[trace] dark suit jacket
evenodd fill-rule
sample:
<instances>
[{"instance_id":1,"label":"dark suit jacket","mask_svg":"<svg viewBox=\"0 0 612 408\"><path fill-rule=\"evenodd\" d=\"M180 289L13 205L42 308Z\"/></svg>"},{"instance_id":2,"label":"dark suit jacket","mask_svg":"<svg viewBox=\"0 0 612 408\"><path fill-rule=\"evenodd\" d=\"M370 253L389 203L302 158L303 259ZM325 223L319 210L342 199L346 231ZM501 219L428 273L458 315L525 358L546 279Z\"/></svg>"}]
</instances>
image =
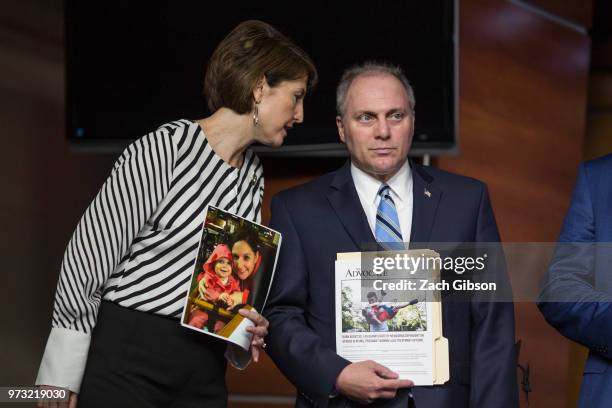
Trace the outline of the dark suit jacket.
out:
<instances>
[{"instance_id":1,"label":"dark suit jacket","mask_svg":"<svg viewBox=\"0 0 612 408\"><path fill-rule=\"evenodd\" d=\"M570 207L562 227L556 252L543 285L538 306L548 322L567 337L589 348L590 352L584 370L579 406L593 408L612 406L612 210L612 154L581 164Z\"/></svg>"},{"instance_id":2,"label":"dark suit jacket","mask_svg":"<svg viewBox=\"0 0 612 408\"><path fill-rule=\"evenodd\" d=\"M267 350L279 368L298 389L297 406L328 406L330 401L336 406L345 406L343 396L328 400L338 375L349 362L337 355L335 349L334 292L334 264L337 252L354 252L375 241L358 197L348 163L342 168L304 185L282 192L273 198L271 227L283 233L283 241L277 265L275 281L264 313L270 321ZM450 365L450 381L442 386L413 388L413 392L417 407L514 407L518 405L515 366L513 305L506 303L468 303L443 305L443 335L449 339ZM498 231L485 185L479 181L411 163L414 186L414 202L411 242L499 242ZM403 392L386 406L407 406L407 393Z\"/></svg>"}]
</instances>

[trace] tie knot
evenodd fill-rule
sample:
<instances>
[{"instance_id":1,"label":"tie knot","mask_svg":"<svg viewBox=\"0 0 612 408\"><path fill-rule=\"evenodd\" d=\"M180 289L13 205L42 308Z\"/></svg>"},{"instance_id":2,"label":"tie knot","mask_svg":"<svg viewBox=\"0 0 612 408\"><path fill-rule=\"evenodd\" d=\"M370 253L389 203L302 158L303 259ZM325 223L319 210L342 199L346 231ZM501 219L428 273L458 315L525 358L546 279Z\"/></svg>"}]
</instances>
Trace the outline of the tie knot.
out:
<instances>
[{"instance_id":1,"label":"tie knot","mask_svg":"<svg viewBox=\"0 0 612 408\"><path fill-rule=\"evenodd\" d=\"M390 188L388 184L384 183L380 186L378 193L381 197L384 197L389 196L390 190Z\"/></svg>"}]
</instances>

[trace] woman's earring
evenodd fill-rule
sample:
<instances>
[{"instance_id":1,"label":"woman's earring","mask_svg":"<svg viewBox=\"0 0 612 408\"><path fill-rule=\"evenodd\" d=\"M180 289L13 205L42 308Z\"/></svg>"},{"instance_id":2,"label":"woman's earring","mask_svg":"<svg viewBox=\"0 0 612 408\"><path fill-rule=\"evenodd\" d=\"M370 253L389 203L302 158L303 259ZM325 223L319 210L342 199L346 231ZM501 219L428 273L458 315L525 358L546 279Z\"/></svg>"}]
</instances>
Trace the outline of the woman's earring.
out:
<instances>
[{"instance_id":1,"label":"woman's earring","mask_svg":"<svg viewBox=\"0 0 612 408\"><path fill-rule=\"evenodd\" d=\"M254 110L253 115L253 123L255 126L259 126L258 106L258 102L255 102Z\"/></svg>"}]
</instances>

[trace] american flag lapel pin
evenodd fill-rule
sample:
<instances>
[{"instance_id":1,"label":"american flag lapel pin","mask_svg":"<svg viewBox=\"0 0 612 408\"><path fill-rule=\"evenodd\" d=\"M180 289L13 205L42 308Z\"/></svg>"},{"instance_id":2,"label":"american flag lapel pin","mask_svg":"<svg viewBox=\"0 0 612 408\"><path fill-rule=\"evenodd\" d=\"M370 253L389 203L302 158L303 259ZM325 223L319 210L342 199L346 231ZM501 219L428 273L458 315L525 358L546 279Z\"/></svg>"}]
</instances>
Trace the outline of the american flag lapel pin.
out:
<instances>
[{"instance_id":1,"label":"american flag lapel pin","mask_svg":"<svg viewBox=\"0 0 612 408\"><path fill-rule=\"evenodd\" d=\"M425 189L424 190L424 194L427 198L431 198L431 192L429 190Z\"/></svg>"}]
</instances>

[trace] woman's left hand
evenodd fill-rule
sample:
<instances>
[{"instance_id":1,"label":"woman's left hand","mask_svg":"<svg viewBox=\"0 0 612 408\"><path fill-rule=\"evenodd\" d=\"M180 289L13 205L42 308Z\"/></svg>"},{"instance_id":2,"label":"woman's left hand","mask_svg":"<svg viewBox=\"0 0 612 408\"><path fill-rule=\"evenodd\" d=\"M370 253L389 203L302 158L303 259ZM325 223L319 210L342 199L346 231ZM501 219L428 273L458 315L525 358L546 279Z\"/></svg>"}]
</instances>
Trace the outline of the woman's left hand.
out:
<instances>
[{"instance_id":1,"label":"woman's left hand","mask_svg":"<svg viewBox=\"0 0 612 408\"><path fill-rule=\"evenodd\" d=\"M264 338L268 333L267 329L269 324L268 320L254 310L240 309L239 313L253 322L256 326L249 326L246 330L254 335L251 341L251 354L254 361L258 362L260 353L266 346Z\"/></svg>"}]
</instances>

